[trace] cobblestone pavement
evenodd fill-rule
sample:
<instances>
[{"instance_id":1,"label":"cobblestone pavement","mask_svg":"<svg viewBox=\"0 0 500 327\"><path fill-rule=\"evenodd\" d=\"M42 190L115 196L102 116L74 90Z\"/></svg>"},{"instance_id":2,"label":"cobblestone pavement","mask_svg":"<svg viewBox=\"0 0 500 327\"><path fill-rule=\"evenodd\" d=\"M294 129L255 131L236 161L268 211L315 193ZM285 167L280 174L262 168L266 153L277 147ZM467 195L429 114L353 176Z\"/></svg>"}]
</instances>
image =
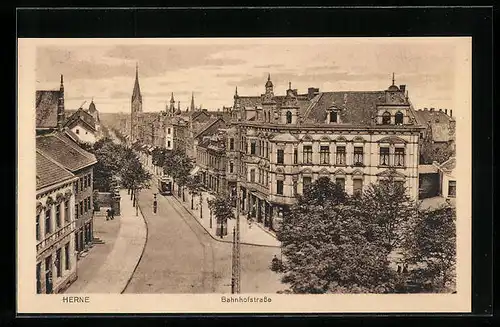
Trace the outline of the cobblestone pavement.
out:
<instances>
[{"instance_id":1,"label":"cobblestone pavement","mask_svg":"<svg viewBox=\"0 0 500 327\"><path fill-rule=\"evenodd\" d=\"M176 200L172 197L158 196L158 210L157 214L152 213L153 192L149 190L142 190L139 196L139 201L142 212L148 225L148 238L143 256L125 293L230 293L232 244L215 241L186 209ZM270 270L269 265L273 255L279 255L279 248L271 248L242 245L241 252L242 269L241 288L242 293L274 293L285 288L280 282L280 276Z\"/></svg>"}]
</instances>

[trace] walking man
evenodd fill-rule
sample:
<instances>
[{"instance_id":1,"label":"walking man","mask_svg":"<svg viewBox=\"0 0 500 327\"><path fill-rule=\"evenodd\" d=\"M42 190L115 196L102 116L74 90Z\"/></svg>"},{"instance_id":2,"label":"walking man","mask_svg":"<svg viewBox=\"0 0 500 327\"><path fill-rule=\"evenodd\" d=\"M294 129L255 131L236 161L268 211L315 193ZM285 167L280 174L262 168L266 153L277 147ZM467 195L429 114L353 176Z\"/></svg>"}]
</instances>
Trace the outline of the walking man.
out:
<instances>
[{"instance_id":1,"label":"walking man","mask_svg":"<svg viewBox=\"0 0 500 327\"><path fill-rule=\"evenodd\" d=\"M110 210L111 220L114 220L114 208L111 208Z\"/></svg>"},{"instance_id":2,"label":"walking man","mask_svg":"<svg viewBox=\"0 0 500 327\"><path fill-rule=\"evenodd\" d=\"M106 216L106 220L109 221L111 214L111 212L109 208L106 210L107 215Z\"/></svg>"}]
</instances>

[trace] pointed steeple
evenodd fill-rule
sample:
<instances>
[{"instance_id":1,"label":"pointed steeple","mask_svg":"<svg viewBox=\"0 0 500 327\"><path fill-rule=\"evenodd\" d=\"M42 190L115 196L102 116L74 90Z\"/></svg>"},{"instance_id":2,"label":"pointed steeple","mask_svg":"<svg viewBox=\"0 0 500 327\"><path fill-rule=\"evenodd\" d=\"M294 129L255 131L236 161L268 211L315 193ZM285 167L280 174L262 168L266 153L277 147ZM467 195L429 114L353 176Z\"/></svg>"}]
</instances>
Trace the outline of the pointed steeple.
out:
<instances>
[{"instance_id":1,"label":"pointed steeple","mask_svg":"<svg viewBox=\"0 0 500 327\"><path fill-rule=\"evenodd\" d=\"M63 79L63 74L61 74L60 77L60 90L64 90Z\"/></svg>"},{"instance_id":2,"label":"pointed steeple","mask_svg":"<svg viewBox=\"0 0 500 327\"><path fill-rule=\"evenodd\" d=\"M173 92L172 91L171 96L170 103L175 103Z\"/></svg>"},{"instance_id":3,"label":"pointed steeple","mask_svg":"<svg viewBox=\"0 0 500 327\"><path fill-rule=\"evenodd\" d=\"M195 110L194 99L194 93L193 91L192 96L190 110L190 111L194 111Z\"/></svg>"},{"instance_id":4,"label":"pointed steeple","mask_svg":"<svg viewBox=\"0 0 500 327\"><path fill-rule=\"evenodd\" d=\"M392 85L395 85L395 75L393 71L392 78Z\"/></svg>"},{"instance_id":5,"label":"pointed steeple","mask_svg":"<svg viewBox=\"0 0 500 327\"><path fill-rule=\"evenodd\" d=\"M141 104L142 102L142 96L140 90L138 74L138 65L136 62L136 73L134 87L132 97L132 101L136 100L137 99Z\"/></svg>"}]
</instances>

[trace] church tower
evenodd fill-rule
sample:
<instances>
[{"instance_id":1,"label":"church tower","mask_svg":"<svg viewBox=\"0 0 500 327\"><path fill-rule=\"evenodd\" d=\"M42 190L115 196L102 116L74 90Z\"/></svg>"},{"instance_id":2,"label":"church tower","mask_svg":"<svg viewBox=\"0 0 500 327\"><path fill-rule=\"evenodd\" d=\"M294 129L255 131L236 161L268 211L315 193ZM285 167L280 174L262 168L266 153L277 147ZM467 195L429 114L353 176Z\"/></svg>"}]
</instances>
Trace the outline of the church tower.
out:
<instances>
[{"instance_id":1,"label":"church tower","mask_svg":"<svg viewBox=\"0 0 500 327\"><path fill-rule=\"evenodd\" d=\"M268 78L265 87L265 93L262 97L261 101L262 105L262 115L261 119L265 122L278 122L279 117L279 113L277 110L277 104L275 100L274 95L273 89L274 87L272 82L270 78L270 74L268 74Z\"/></svg>"},{"instance_id":2,"label":"church tower","mask_svg":"<svg viewBox=\"0 0 500 327\"><path fill-rule=\"evenodd\" d=\"M142 114L142 96L140 90L138 74L138 64L136 64L136 73L135 80L132 97L131 98L131 139L136 140L138 136L138 117L141 112Z\"/></svg>"},{"instance_id":3,"label":"church tower","mask_svg":"<svg viewBox=\"0 0 500 327\"><path fill-rule=\"evenodd\" d=\"M64 91L63 76L61 73L60 80L60 86L58 102L57 113L57 126L59 130L62 130L63 126L65 122L65 117L64 96Z\"/></svg>"},{"instance_id":4,"label":"church tower","mask_svg":"<svg viewBox=\"0 0 500 327\"><path fill-rule=\"evenodd\" d=\"M193 111L195 111L194 98L194 93L192 93L192 97L191 102L190 109L191 113Z\"/></svg>"},{"instance_id":5,"label":"church tower","mask_svg":"<svg viewBox=\"0 0 500 327\"><path fill-rule=\"evenodd\" d=\"M173 114L175 114L176 109L175 108L175 101L174 96L172 91L170 102L170 112Z\"/></svg>"}]
</instances>

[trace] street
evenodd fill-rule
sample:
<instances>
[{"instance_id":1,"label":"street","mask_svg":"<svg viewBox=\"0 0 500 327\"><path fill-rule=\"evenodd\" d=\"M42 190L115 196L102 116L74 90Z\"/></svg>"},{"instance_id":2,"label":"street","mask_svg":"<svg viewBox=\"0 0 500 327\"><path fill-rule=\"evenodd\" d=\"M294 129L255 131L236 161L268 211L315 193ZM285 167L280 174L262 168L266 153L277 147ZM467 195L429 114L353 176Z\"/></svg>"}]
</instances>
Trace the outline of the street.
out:
<instances>
[{"instance_id":1,"label":"street","mask_svg":"<svg viewBox=\"0 0 500 327\"><path fill-rule=\"evenodd\" d=\"M139 197L139 203L148 227L148 234L144 253L125 293L229 293L231 289L231 259L232 245L214 240L185 208L174 198L170 196L158 196L158 211L156 215L152 213L153 190L146 189L141 191ZM241 252L242 271L241 288L241 293L274 293L285 288L279 281L280 277L268 268L273 255L279 255L279 249L246 245L242 245Z\"/></svg>"}]
</instances>

